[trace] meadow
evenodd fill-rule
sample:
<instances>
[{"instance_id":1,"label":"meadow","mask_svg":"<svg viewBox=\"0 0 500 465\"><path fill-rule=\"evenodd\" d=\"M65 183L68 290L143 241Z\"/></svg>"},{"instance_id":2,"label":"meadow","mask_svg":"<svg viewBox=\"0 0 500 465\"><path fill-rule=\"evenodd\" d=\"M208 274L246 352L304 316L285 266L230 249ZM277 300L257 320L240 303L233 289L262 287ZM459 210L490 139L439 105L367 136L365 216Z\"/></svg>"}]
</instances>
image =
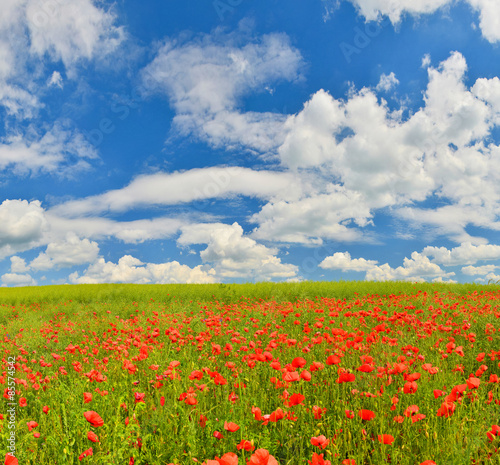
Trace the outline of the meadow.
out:
<instances>
[{"instance_id":1,"label":"meadow","mask_svg":"<svg viewBox=\"0 0 500 465\"><path fill-rule=\"evenodd\" d=\"M82 464L137 465L201 464L208 465L334 465L395 464L406 465L499 464L500 456L500 285L345 282L307 282L204 285L87 285L0 289L0 336L2 356L1 383L4 389L0 415L0 452L8 465Z\"/></svg>"}]
</instances>

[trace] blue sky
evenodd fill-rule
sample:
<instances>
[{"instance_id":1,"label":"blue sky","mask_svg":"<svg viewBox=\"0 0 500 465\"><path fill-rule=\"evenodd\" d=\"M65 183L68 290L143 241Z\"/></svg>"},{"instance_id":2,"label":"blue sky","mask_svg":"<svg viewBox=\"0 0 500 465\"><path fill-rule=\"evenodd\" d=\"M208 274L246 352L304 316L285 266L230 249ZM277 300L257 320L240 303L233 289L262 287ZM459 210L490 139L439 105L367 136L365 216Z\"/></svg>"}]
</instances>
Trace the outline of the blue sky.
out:
<instances>
[{"instance_id":1,"label":"blue sky","mask_svg":"<svg viewBox=\"0 0 500 465\"><path fill-rule=\"evenodd\" d=\"M500 4L493 0L344 0L278 1L250 0L115 2L91 0L6 0L0 23L0 286L72 283L130 282L139 283L286 281L347 279L478 282L500 281L500 52Z\"/></svg>"}]
</instances>

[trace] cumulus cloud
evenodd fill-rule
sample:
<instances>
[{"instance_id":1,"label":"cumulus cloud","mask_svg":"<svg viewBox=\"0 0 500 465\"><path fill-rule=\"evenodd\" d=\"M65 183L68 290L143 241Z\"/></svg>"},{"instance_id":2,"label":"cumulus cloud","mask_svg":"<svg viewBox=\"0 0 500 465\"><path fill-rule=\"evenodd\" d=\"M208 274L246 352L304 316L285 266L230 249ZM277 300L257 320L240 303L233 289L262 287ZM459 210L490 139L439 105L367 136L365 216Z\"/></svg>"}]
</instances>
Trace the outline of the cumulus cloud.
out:
<instances>
[{"instance_id":1,"label":"cumulus cloud","mask_svg":"<svg viewBox=\"0 0 500 465\"><path fill-rule=\"evenodd\" d=\"M98 243L85 239L79 239L77 235L69 232L64 241L52 242L48 244L46 250L38 255L35 259L30 262L29 268L33 270L44 270L64 268L80 265L93 262L97 259L99 251Z\"/></svg>"},{"instance_id":2,"label":"cumulus cloud","mask_svg":"<svg viewBox=\"0 0 500 465\"><path fill-rule=\"evenodd\" d=\"M334 269L341 270L345 272L350 271L366 272L364 279L374 281L380 281L399 280L417 282L423 282L428 279L441 280L455 275L454 272L447 273L436 264L431 262L426 256L415 251L411 254L411 258L404 257L403 265L396 268L391 267L388 263L382 265L378 265L378 261L368 260L362 258L352 259L348 252L340 252L324 259L319 266L325 269Z\"/></svg>"},{"instance_id":3,"label":"cumulus cloud","mask_svg":"<svg viewBox=\"0 0 500 465\"><path fill-rule=\"evenodd\" d=\"M24 259L17 256L13 256L11 257L10 258L11 264L10 271L13 273L23 273L28 271L29 270L29 266L27 266L26 262Z\"/></svg>"},{"instance_id":4,"label":"cumulus cloud","mask_svg":"<svg viewBox=\"0 0 500 465\"><path fill-rule=\"evenodd\" d=\"M462 267L461 271L462 271L463 274L470 276L474 276L478 275L482 276L487 274L492 273L498 268L498 266L492 265L484 265L482 266L470 266Z\"/></svg>"},{"instance_id":5,"label":"cumulus cloud","mask_svg":"<svg viewBox=\"0 0 500 465\"><path fill-rule=\"evenodd\" d=\"M236 222L231 225L212 223L214 224L201 224L184 227L177 241L180 246L187 246L195 244L207 244L207 248L200 252L200 256L204 263L210 263L216 271L217 275L223 278L241 278L252 279L256 281L262 281L274 279L295 278L299 269L296 265L282 263L280 258L276 256L279 251L275 248L269 248L244 235L242 227Z\"/></svg>"},{"instance_id":6,"label":"cumulus cloud","mask_svg":"<svg viewBox=\"0 0 500 465\"><path fill-rule=\"evenodd\" d=\"M469 242L465 242L459 246L452 249L448 249L444 247L434 247L428 246L423 249L422 254L427 257L432 257L432 262L446 266L465 265L475 265L478 261L496 260L500 260L500 245L488 244L473 245ZM472 269L472 267L468 267L467 269Z\"/></svg>"},{"instance_id":7,"label":"cumulus cloud","mask_svg":"<svg viewBox=\"0 0 500 465\"><path fill-rule=\"evenodd\" d=\"M339 252L331 256L326 258L320 263L319 267L326 269L335 269L340 270L345 272L350 271L368 271L374 268L378 263L378 261L371 260L367 260L363 258L356 259L352 259L349 252Z\"/></svg>"},{"instance_id":8,"label":"cumulus cloud","mask_svg":"<svg viewBox=\"0 0 500 465\"><path fill-rule=\"evenodd\" d=\"M305 172L316 175L316 192L309 196L316 196L334 184L342 184L344 190L357 198L358 207L354 212L367 212L359 216L353 215L351 220L364 220L364 225L368 224L371 211L386 207L393 207L393 214L412 223L432 225L439 232L460 243L467 240L482 242L481 238L472 239L465 229L470 224L490 229L500 229L497 218L500 213L500 149L489 138L498 121L500 108L500 87L495 79L480 79L469 89L464 84L467 68L465 58L457 51L437 66L428 68L429 83L424 94L424 105L404 120L401 111L390 111L384 100L379 100L372 89L352 90L347 100L335 99L323 89L315 93L298 114L289 116L285 125L286 137L278 152L282 165L303 176ZM411 205L433 196L445 199L450 205L436 209L422 209ZM324 225L332 225L326 209ZM283 221L278 216L273 222Z\"/></svg>"},{"instance_id":9,"label":"cumulus cloud","mask_svg":"<svg viewBox=\"0 0 500 465\"><path fill-rule=\"evenodd\" d=\"M34 280L29 274L5 273L7 274L2 275L1 279L4 286L10 286L14 287L21 286L36 286L38 281Z\"/></svg>"},{"instance_id":10,"label":"cumulus cloud","mask_svg":"<svg viewBox=\"0 0 500 465\"><path fill-rule=\"evenodd\" d=\"M40 244L44 233L48 228L48 224L44 214L44 211L39 201L35 201L29 202L25 200L5 200L0 206L0 257L3 258L12 255L17 252L28 250Z\"/></svg>"},{"instance_id":11,"label":"cumulus cloud","mask_svg":"<svg viewBox=\"0 0 500 465\"><path fill-rule=\"evenodd\" d=\"M383 73L380 78L379 82L376 87L376 91L381 91L388 92L399 84L399 80L395 76L394 72L392 72L388 75L387 75Z\"/></svg>"},{"instance_id":12,"label":"cumulus cloud","mask_svg":"<svg viewBox=\"0 0 500 465\"><path fill-rule=\"evenodd\" d=\"M243 146L265 152L275 148L282 136L283 114L249 112L243 113L238 110L240 99L251 92L261 91L273 84L284 80L291 81L297 79L302 60L300 53L290 45L288 37L283 34L269 34L252 41L242 42L246 36L239 31L229 35L216 32L211 35L202 35L188 41L170 40L160 49L155 59L143 71L145 85L149 92L157 91L166 94L175 112L174 125L182 134L193 133L214 146Z\"/></svg>"},{"instance_id":13,"label":"cumulus cloud","mask_svg":"<svg viewBox=\"0 0 500 465\"><path fill-rule=\"evenodd\" d=\"M104 258L100 258L94 263L90 265L84 273L80 276L78 272L73 273L68 277L71 283L75 284L120 283L154 284L195 283L212 283L217 282L214 270L210 268L206 269L200 265L192 268L186 265L181 265L176 261L157 264L151 263L144 263L134 257L129 255L125 255L118 260L118 263L106 262Z\"/></svg>"},{"instance_id":14,"label":"cumulus cloud","mask_svg":"<svg viewBox=\"0 0 500 465\"><path fill-rule=\"evenodd\" d=\"M445 7L453 4L452 0L385 0L349 0L357 9L359 13L368 21L376 21L380 20L382 16L387 16L393 24L399 23L404 15L418 16L433 13ZM492 43L500 41L500 4L495 0L463 0L467 3L475 10L479 12L480 24L479 24L483 37Z\"/></svg>"},{"instance_id":15,"label":"cumulus cloud","mask_svg":"<svg viewBox=\"0 0 500 465\"><path fill-rule=\"evenodd\" d=\"M364 226L370 222L371 214L370 210L365 204L362 197L359 193L342 188L331 186L331 192L325 193L311 194L304 198L295 201L291 200L275 200L264 205L261 210L250 218L250 222L259 224L252 234L254 239L307 244L321 244L324 238L333 239L337 241L346 242L368 241L369 237L360 233L356 227L349 227L350 222L358 226Z\"/></svg>"}]
</instances>

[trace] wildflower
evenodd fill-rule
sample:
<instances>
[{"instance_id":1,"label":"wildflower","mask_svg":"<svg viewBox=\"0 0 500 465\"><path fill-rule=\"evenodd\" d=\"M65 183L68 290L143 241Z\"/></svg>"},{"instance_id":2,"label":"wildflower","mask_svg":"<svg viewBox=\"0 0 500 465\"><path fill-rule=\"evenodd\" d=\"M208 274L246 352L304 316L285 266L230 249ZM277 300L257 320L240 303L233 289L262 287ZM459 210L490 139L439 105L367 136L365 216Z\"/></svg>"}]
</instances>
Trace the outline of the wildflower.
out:
<instances>
[{"instance_id":1,"label":"wildflower","mask_svg":"<svg viewBox=\"0 0 500 465\"><path fill-rule=\"evenodd\" d=\"M91 456L93 455L93 450L94 449L90 448L89 449L85 451L79 456L79 460L81 461L84 457Z\"/></svg>"},{"instance_id":2,"label":"wildflower","mask_svg":"<svg viewBox=\"0 0 500 465\"><path fill-rule=\"evenodd\" d=\"M234 432L240 429L240 426L233 422L229 422L225 421L224 424L224 429L230 432Z\"/></svg>"},{"instance_id":3,"label":"wildflower","mask_svg":"<svg viewBox=\"0 0 500 465\"><path fill-rule=\"evenodd\" d=\"M98 437L94 432L90 431L89 431L87 435L87 437L90 441L94 442L98 442L99 441Z\"/></svg>"},{"instance_id":4,"label":"wildflower","mask_svg":"<svg viewBox=\"0 0 500 465\"><path fill-rule=\"evenodd\" d=\"M323 435L316 437L312 437L310 441L313 446L322 447L320 448L325 449L327 445L328 445L330 441Z\"/></svg>"},{"instance_id":5,"label":"wildflower","mask_svg":"<svg viewBox=\"0 0 500 465\"><path fill-rule=\"evenodd\" d=\"M373 411L369 410L361 409L358 413L359 416L362 420L369 421L375 418L375 414Z\"/></svg>"},{"instance_id":6,"label":"wildflower","mask_svg":"<svg viewBox=\"0 0 500 465\"><path fill-rule=\"evenodd\" d=\"M31 421L27 422L27 425L29 429L29 432L33 431L31 430L37 427L38 425L38 423L34 421Z\"/></svg>"},{"instance_id":7,"label":"wildflower","mask_svg":"<svg viewBox=\"0 0 500 465\"><path fill-rule=\"evenodd\" d=\"M383 435L378 435L378 441L383 444L390 445L394 442L394 438L392 435L386 434L381 434Z\"/></svg>"},{"instance_id":8,"label":"wildflower","mask_svg":"<svg viewBox=\"0 0 500 465\"><path fill-rule=\"evenodd\" d=\"M94 411L86 411L88 412L84 412L84 416L87 421L93 426L95 427L99 427L104 425L104 420Z\"/></svg>"},{"instance_id":9,"label":"wildflower","mask_svg":"<svg viewBox=\"0 0 500 465\"><path fill-rule=\"evenodd\" d=\"M255 451L255 452L247 463L247 465L279 465L276 459L268 453L270 452L265 449L259 449Z\"/></svg>"}]
</instances>

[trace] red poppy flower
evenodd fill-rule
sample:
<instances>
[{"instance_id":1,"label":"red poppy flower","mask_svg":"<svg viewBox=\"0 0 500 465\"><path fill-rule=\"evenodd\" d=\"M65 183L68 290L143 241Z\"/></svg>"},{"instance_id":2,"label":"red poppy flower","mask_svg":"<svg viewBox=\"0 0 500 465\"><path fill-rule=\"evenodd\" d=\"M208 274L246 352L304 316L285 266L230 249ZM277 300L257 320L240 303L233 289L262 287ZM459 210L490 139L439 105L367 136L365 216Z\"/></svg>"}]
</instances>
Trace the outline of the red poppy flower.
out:
<instances>
[{"instance_id":1,"label":"red poppy flower","mask_svg":"<svg viewBox=\"0 0 500 465\"><path fill-rule=\"evenodd\" d=\"M500 436L500 426L496 425L492 425L491 431L486 432L489 442L491 442L496 438L494 437Z\"/></svg>"},{"instance_id":2,"label":"red poppy flower","mask_svg":"<svg viewBox=\"0 0 500 465\"><path fill-rule=\"evenodd\" d=\"M312 379L312 375L306 370L305 370L301 372L300 377L302 379L305 381L310 381Z\"/></svg>"},{"instance_id":3,"label":"red poppy flower","mask_svg":"<svg viewBox=\"0 0 500 465\"><path fill-rule=\"evenodd\" d=\"M144 404L145 393L134 392L134 397L135 403L138 403L143 402Z\"/></svg>"},{"instance_id":4,"label":"red poppy flower","mask_svg":"<svg viewBox=\"0 0 500 465\"><path fill-rule=\"evenodd\" d=\"M356 463L354 459L345 459L342 461L342 465L356 465Z\"/></svg>"},{"instance_id":5,"label":"red poppy flower","mask_svg":"<svg viewBox=\"0 0 500 465\"><path fill-rule=\"evenodd\" d=\"M403 423L404 419L404 417L399 415L395 417L394 418L393 420L398 423Z\"/></svg>"},{"instance_id":6,"label":"red poppy flower","mask_svg":"<svg viewBox=\"0 0 500 465\"><path fill-rule=\"evenodd\" d=\"M84 416L87 421L93 426L95 427L99 427L104 425L104 420L94 411L86 411L88 412L84 412Z\"/></svg>"},{"instance_id":7,"label":"red poppy flower","mask_svg":"<svg viewBox=\"0 0 500 465\"><path fill-rule=\"evenodd\" d=\"M351 419L354 418L355 415L354 412L349 410L345 410L346 417Z\"/></svg>"},{"instance_id":8,"label":"red poppy flower","mask_svg":"<svg viewBox=\"0 0 500 465\"><path fill-rule=\"evenodd\" d=\"M224 424L224 429L230 432L234 432L240 429L240 426L233 422L229 422L225 421Z\"/></svg>"},{"instance_id":9,"label":"red poppy flower","mask_svg":"<svg viewBox=\"0 0 500 465\"><path fill-rule=\"evenodd\" d=\"M477 389L480 385L481 382L479 378L472 377L468 379L467 379L466 383L469 389Z\"/></svg>"},{"instance_id":10,"label":"red poppy flower","mask_svg":"<svg viewBox=\"0 0 500 465\"><path fill-rule=\"evenodd\" d=\"M220 465L238 465L238 458L236 454L232 452L228 452L223 455L220 459L216 457L216 462Z\"/></svg>"},{"instance_id":11,"label":"red poppy flower","mask_svg":"<svg viewBox=\"0 0 500 465\"><path fill-rule=\"evenodd\" d=\"M414 415L411 417L412 421L412 423L414 423L423 419L426 418L426 415L424 414L419 413L419 414Z\"/></svg>"},{"instance_id":12,"label":"red poppy flower","mask_svg":"<svg viewBox=\"0 0 500 465\"><path fill-rule=\"evenodd\" d=\"M268 453L270 452L265 449L259 449L255 451L255 452L247 463L247 465L279 465L276 459Z\"/></svg>"},{"instance_id":13,"label":"red poppy flower","mask_svg":"<svg viewBox=\"0 0 500 465\"><path fill-rule=\"evenodd\" d=\"M436 462L435 462L431 460L427 460L419 464L422 465L436 465Z\"/></svg>"},{"instance_id":14,"label":"red poppy flower","mask_svg":"<svg viewBox=\"0 0 500 465\"><path fill-rule=\"evenodd\" d=\"M300 368L306 365L306 363L307 363L305 359L301 357L295 357L292 362L292 366L295 368Z\"/></svg>"},{"instance_id":15,"label":"red poppy flower","mask_svg":"<svg viewBox=\"0 0 500 465\"><path fill-rule=\"evenodd\" d=\"M239 450L243 449L247 451L251 451L255 449L255 448L251 442L247 440L241 440L241 442L237 445L237 449Z\"/></svg>"},{"instance_id":16,"label":"red poppy flower","mask_svg":"<svg viewBox=\"0 0 500 465\"><path fill-rule=\"evenodd\" d=\"M300 378L299 373L296 371L292 371L294 372L287 372L282 375L283 380L287 382L294 382L299 380Z\"/></svg>"},{"instance_id":17,"label":"red poppy flower","mask_svg":"<svg viewBox=\"0 0 500 465\"><path fill-rule=\"evenodd\" d=\"M435 398L437 399L437 398L446 395L444 394L446 393L441 390L435 389L433 392Z\"/></svg>"},{"instance_id":18,"label":"red poppy flower","mask_svg":"<svg viewBox=\"0 0 500 465\"><path fill-rule=\"evenodd\" d=\"M325 460L323 457L324 454L321 454L313 453L312 459L310 462L308 459L308 464L311 465L331 465L331 463L329 460Z\"/></svg>"},{"instance_id":19,"label":"red poppy flower","mask_svg":"<svg viewBox=\"0 0 500 465\"><path fill-rule=\"evenodd\" d=\"M44 412L42 413L48 414L49 410L50 410L48 406L43 406L42 411Z\"/></svg>"},{"instance_id":20,"label":"red poppy flower","mask_svg":"<svg viewBox=\"0 0 500 465\"><path fill-rule=\"evenodd\" d=\"M326 363L328 365L335 365L340 363L341 362L341 358L336 355L331 355L327 358Z\"/></svg>"},{"instance_id":21,"label":"red poppy flower","mask_svg":"<svg viewBox=\"0 0 500 465\"><path fill-rule=\"evenodd\" d=\"M213 436L217 439L219 440L224 438L224 436L218 431L214 431Z\"/></svg>"},{"instance_id":22,"label":"red poppy flower","mask_svg":"<svg viewBox=\"0 0 500 465\"><path fill-rule=\"evenodd\" d=\"M420 408L416 405L411 405L405 409L404 415L407 417L409 417L416 413L418 413L419 409Z\"/></svg>"},{"instance_id":23,"label":"red poppy flower","mask_svg":"<svg viewBox=\"0 0 500 465\"><path fill-rule=\"evenodd\" d=\"M92 401L92 394L88 392L84 392L83 397L84 395L84 403L88 403Z\"/></svg>"},{"instance_id":24,"label":"red poppy flower","mask_svg":"<svg viewBox=\"0 0 500 465\"><path fill-rule=\"evenodd\" d=\"M21 407L25 407L27 406L27 402L26 398L23 397L19 399L19 404Z\"/></svg>"},{"instance_id":25,"label":"red poppy flower","mask_svg":"<svg viewBox=\"0 0 500 465\"><path fill-rule=\"evenodd\" d=\"M373 411L369 410L361 409L358 413L359 416L362 420L369 421L375 418L375 414Z\"/></svg>"},{"instance_id":26,"label":"red poppy flower","mask_svg":"<svg viewBox=\"0 0 500 465\"><path fill-rule=\"evenodd\" d=\"M403 387L403 392L406 394L412 394L416 392L418 388L418 386L416 382L414 381L407 381Z\"/></svg>"},{"instance_id":27,"label":"red poppy flower","mask_svg":"<svg viewBox=\"0 0 500 465\"><path fill-rule=\"evenodd\" d=\"M38 425L38 423L34 421L31 421L27 422L27 425L29 429L29 432L33 431L31 430L37 427Z\"/></svg>"},{"instance_id":28,"label":"red poppy flower","mask_svg":"<svg viewBox=\"0 0 500 465\"><path fill-rule=\"evenodd\" d=\"M328 410L325 408L321 408L315 405L314 405L312 409L313 413L315 419L321 419L323 414L324 413Z\"/></svg>"},{"instance_id":29,"label":"red poppy flower","mask_svg":"<svg viewBox=\"0 0 500 465\"><path fill-rule=\"evenodd\" d=\"M328 444L329 444L330 440L328 439L323 435L316 437L312 437L310 441L313 446L315 446L325 449Z\"/></svg>"},{"instance_id":30,"label":"red poppy flower","mask_svg":"<svg viewBox=\"0 0 500 465\"><path fill-rule=\"evenodd\" d=\"M9 453L7 453L5 457L5 460L4 465L18 465L18 459Z\"/></svg>"},{"instance_id":31,"label":"red poppy flower","mask_svg":"<svg viewBox=\"0 0 500 465\"><path fill-rule=\"evenodd\" d=\"M369 373L373 371L375 368L371 365L366 363L357 368L357 370L365 373Z\"/></svg>"},{"instance_id":32,"label":"red poppy flower","mask_svg":"<svg viewBox=\"0 0 500 465\"><path fill-rule=\"evenodd\" d=\"M438 410L437 412L437 416L442 416L446 418L452 415L456 408L456 405L452 402L443 402L441 406Z\"/></svg>"},{"instance_id":33,"label":"red poppy flower","mask_svg":"<svg viewBox=\"0 0 500 465\"><path fill-rule=\"evenodd\" d=\"M381 434L383 435L378 435L378 441L383 444L392 445L393 441L394 443L394 438L392 435L386 434Z\"/></svg>"},{"instance_id":34,"label":"red poppy flower","mask_svg":"<svg viewBox=\"0 0 500 465\"><path fill-rule=\"evenodd\" d=\"M81 461L84 457L91 456L93 455L93 450L94 449L90 448L89 449L85 451L79 456L79 460Z\"/></svg>"},{"instance_id":35,"label":"red poppy flower","mask_svg":"<svg viewBox=\"0 0 500 465\"><path fill-rule=\"evenodd\" d=\"M346 372L342 372L339 376L339 378L335 381L340 384L347 382L354 382L355 380L355 375L351 373Z\"/></svg>"},{"instance_id":36,"label":"red poppy flower","mask_svg":"<svg viewBox=\"0 0 500 465\"><path fill-rule=\"evenodd\" d=\"M301 404L305 399L305 396L301 394L295 393L296 394L292 394L288 400L288 404L289 406L293 406Z\"/></svg>"},{"instance_id":37,"label":"red poppy flower","mask_svg":"<svg viewBox=\"0 0 500 465\"><path fill-rule=\"evenodd\" d=\"M90 441L95 442L93 443L99 442L98 436L93 432L91 431L89 431L87 435L87 437Z\"/></svg>"},{"instance_id":38,"label":"red poppy flower","mask_svg":"<svg viewBox=\"0 0 500 465\"><path fill-rule=\"evenodd\" d=\"M34 432L33 435L34 438L38 438L40 437L40 433L38 432Z\"/></svg>"}]
</instances>

